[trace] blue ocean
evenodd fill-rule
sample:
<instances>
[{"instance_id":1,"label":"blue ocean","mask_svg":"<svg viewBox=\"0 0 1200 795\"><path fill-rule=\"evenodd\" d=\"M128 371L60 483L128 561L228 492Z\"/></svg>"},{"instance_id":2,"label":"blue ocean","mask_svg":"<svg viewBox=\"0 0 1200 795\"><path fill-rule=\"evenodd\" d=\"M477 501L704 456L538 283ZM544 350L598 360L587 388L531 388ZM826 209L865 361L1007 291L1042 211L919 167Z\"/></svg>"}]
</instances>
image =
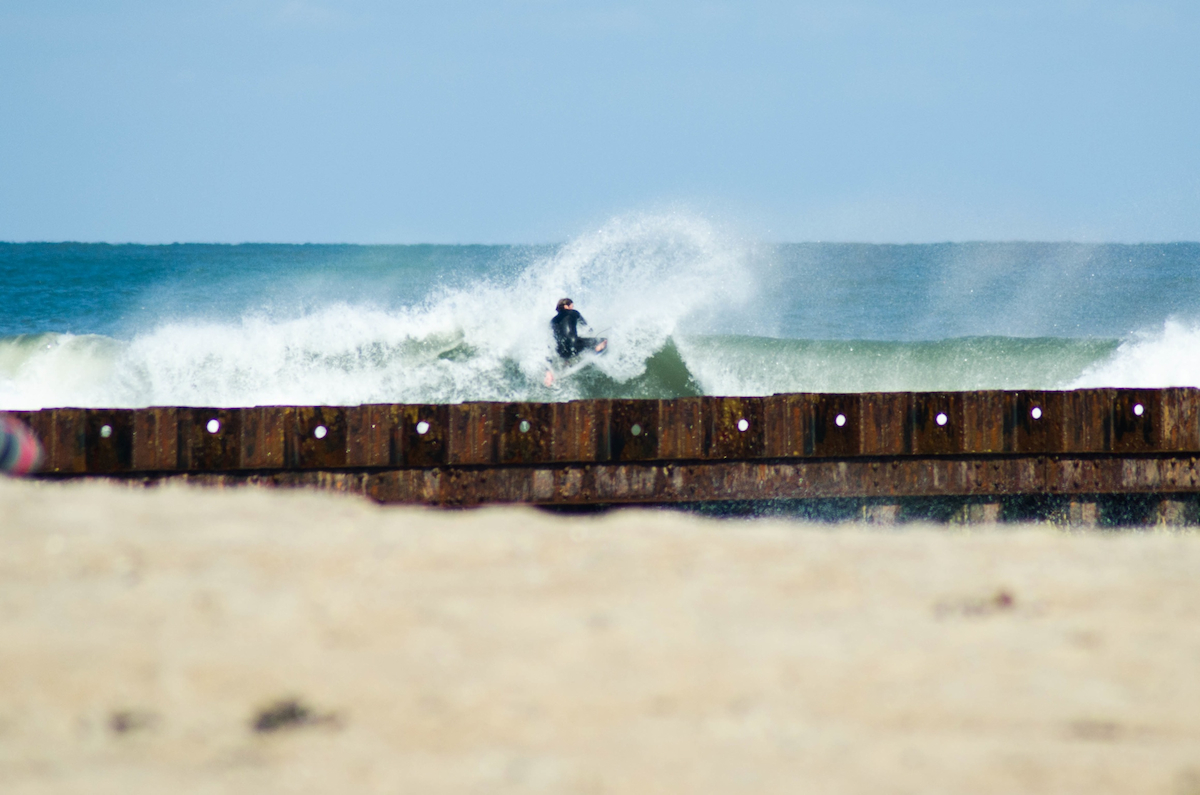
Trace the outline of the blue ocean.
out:
<instances>
[{"instance_id":1,"label":"blue ocean","mask_svg":"<svg viewBox=\"0 0 1200 795\"><path fill-rule=\"evenodd\" d=\"M621 216L565 242L551 245L126 245L59 243L1 243L0 408L198 406L507 400L559 401L593 397L673 397L687 395L761 395L787 391L885 391L1200 385L1200 244L953 243L924 245L780 244L751 239L704 217L666 214ZM571 297L594 331L610 340L610 351L549 388L542 381L554 348L548 324L558 298Z\"/></svg>"}]
</instances>

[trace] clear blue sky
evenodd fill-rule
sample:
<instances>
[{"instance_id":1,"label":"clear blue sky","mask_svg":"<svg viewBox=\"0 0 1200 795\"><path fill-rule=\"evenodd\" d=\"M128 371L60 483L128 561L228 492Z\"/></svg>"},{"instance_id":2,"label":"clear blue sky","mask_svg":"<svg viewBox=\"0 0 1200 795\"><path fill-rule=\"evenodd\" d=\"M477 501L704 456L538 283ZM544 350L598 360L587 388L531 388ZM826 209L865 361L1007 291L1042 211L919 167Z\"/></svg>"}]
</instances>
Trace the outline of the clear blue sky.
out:
<instances>
[{"instance_id":1,"label":"clear blue sky","mask_svg":"<svg viewBox=\"0 0 1200 795\"><path fill-rule=\"evenodd\" d=\"M0 240L359 242L540 242L562 240L615 214L682 206L734 224L763 239L904 242L1013 239L1127 241L1200 240L1200 3L1190 2L724 2L324 2L313 0L78 2L6 0L0 4Z\"/></svg>"}]
</instances>

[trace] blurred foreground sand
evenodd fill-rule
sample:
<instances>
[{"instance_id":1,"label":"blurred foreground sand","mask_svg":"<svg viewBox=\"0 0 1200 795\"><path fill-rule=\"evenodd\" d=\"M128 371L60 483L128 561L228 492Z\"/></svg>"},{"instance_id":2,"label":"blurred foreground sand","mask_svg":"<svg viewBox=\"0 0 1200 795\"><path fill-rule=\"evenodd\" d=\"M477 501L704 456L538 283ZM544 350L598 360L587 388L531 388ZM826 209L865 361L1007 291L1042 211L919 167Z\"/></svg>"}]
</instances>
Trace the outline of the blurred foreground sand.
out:
<instances>
[{"instance_id":1,"label":"blurred foreground sand","mask_svg":"<svg viewBox=\"0 0 1200 795\"><path fill-rule=\"evenodd\" d=\"M387 508L337 495L259 491L127 490L101 484L35 484L0 480L0 792L173 793L177 792L984 793L1153 792L1200 795L1200 535L1166 533L1067 535L1044 529L872 531L861 527L705 520L668 512L623 511L596 518L561 518L522 508L448 512ZM254 731L255 716L278 699L298 699L311 719L270 732Z\"/></svg>"}]
</instances>

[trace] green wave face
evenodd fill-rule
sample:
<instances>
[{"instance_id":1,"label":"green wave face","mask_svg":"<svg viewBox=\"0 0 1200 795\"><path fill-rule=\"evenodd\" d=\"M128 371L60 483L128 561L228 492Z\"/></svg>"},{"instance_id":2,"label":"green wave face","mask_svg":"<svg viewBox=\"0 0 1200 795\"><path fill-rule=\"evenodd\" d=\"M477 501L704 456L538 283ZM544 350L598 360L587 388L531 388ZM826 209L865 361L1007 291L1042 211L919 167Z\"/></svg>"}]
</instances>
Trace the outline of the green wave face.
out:
<instances>
[{"instance_id":1,"label":"green wave face","mask_svg":"<svg viewBox=\"0 0 1200 795\"><path fill-rule=\"evenodd\" d=\"M583 369L572 377L569 387L578 398L612 398L657 399L697 396L704 394L702 389L689 369L674 341L669 339L663 347L646 360L646 366L643 373L629 380L621 381L612 378L596 367Z\"/></svg>"},{"instance_id":2,"label":"green wave face","mask_svg":"<svg viewBox=\"0 0 1200 795\"><path fill-rule=\"evenodd\" d=\"M694 378L708 394L770 394L780 392L944 391L987 389L1057 389L1071 384L1090 369L1114 355L1120 344L1115 340L1041 338L973 337L924 342L794 340L733 336L704 336L683 339L679 346Z\"/></svg>"}]
</instances>

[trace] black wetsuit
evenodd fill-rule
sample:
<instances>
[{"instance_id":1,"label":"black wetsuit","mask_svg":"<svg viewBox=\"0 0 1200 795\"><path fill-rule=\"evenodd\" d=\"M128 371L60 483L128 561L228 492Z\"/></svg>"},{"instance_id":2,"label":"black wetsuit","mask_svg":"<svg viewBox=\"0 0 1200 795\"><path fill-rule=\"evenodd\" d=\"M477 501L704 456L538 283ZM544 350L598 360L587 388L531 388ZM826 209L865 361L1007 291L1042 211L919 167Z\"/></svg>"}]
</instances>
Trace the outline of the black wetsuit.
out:
<instances>
[{"instance_id":1,"label":"black wetsuit","mask_svg":"<svg viewBox=\"0 0 1200 795\"><path fill-rule=\"evenodd\" d=\"M598 345L602 340L596 338L578 337L577 325L581 323L587 325L586 321L578 311L573 309L562 309L550 322L554 335L557 353L564 359L569 359L574 357L584 350Z\"/></svg>"}]
</instances>

